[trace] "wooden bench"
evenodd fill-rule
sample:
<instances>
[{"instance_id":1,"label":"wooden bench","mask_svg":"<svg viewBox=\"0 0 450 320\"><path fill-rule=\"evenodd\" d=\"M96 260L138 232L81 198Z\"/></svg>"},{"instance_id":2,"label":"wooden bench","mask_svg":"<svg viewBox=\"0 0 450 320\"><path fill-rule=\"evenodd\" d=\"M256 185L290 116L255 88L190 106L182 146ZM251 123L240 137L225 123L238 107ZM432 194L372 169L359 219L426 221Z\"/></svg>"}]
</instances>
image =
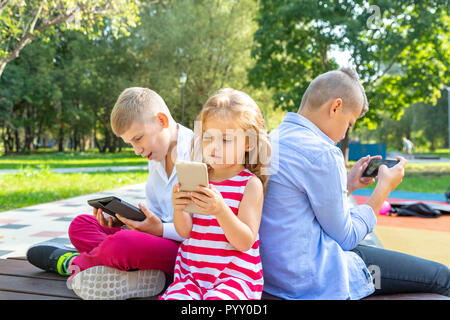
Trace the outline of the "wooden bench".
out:
<instances>
[{"instance_id":1,"label":"wooden bench","mask_svg":"<svg viewBox=\"0 0 450 320\"><path fill-rule=\"evenodd\" d=\"M66 282L68 278L56 274L44 271L30 264L24 256L16 258L0 259L0 300L67 300L80 299L73 291L68 288ZM422 293L417 293L413 294L401 294L389 295L371 296L364 299L369 300L450 300L450 298L441 295ZM281 300L281 299L263 292L262 300ZM156 300L157 296L141 299L145 300Z\"/></svg>"},{"instance_id":2,"label":"wooden bench","mask_svg":"<svg viewBox=\"0 0 450 320\"><path fill-rule=\"evenodd\" d=\"M68 290L66 283L67 278L61 276L54 273L46 272L32 265L24 258L10 258L6 259L0 259L0 300L56 300L79 299L72 290Z\"/></svg>"}]
</instances>

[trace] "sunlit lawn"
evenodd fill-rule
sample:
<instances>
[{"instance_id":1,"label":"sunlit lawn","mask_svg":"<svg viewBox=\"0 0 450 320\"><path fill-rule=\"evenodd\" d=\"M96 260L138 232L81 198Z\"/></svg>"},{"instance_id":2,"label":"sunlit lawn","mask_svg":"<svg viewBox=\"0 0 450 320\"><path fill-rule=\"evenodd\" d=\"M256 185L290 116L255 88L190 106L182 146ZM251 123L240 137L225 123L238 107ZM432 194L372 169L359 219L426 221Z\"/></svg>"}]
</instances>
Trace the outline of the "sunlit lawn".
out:
<instances>
[{"instance_id":1,"label":"sunlit lawn","mask_svg":"<svg viewBox=\"0 0 450 320\"><path fill-rule=\"evenodd\" d=\"M29 167L33 168L44 167L48 166L50 168L75 167L93 167L116 166L128 166L145 165L148 163L147 159L134 155L136 154L130 149L129 148L119 153L104 153L104 154L93 151L70 153L48 152L39 152L28 155L18 155L4 156L0 157L0 169L17 169Z\"/></svg>"},{"instance_id":2,"label":"sunlit lawn","mask_svg":"<svg viewBox=\"0 0 450 320\"><path fill-rule=\"evenodd\" d=\"M21 170L16 174L0 174L0 211L5 211L17 208L64 199L81 195L119 188L124 186L136 184L145 182L149 171L143 170L124 172L110 172L112 171L89 173L77 173L63 174L51 172L50 170L37 170L28 169Z\"/></svg>"},{"instance_id":3,"label":"sunlit lawn","mask_svg":"<svg viewBox=\"0 0 450 320\"><path fill-rule=\"evenodd\" d=\"M450 191L450 162L446 163L430 162L432 163L407 163L405 170L405 175L402 181L396 190L401 191L406 191L419 192L443 194L448 191ZM376 184L373 184L367 188L374 188Z\"/></svg>"},{"instance_id":4,"label":"sunlit lawn","mask_svg":"<svg viewBox=\"0 0 450 320\"><path fill-rule=\"evenodd\" d=\"M0 157L0 169L26 167L15 174L0 174L0 211L4 211L36 204L54 201L86 194L119 188L128 185L136 184L145 182L148 174L147 170L120 172L73 173L69 174L54 173L48 168L129 165L138 165L147 164L147 160L137 156L130 150L117 154L100 154L96 152L76 153L43 153L24 156L6 157ZM408 163L403 181L395 190L435 193L441 194L450 191L450 163L434 162L430 163ZM43 167L43 170L35 170L30 167ZM373 188L375 184L369 187Z\"/></svg>"}]
</instances>

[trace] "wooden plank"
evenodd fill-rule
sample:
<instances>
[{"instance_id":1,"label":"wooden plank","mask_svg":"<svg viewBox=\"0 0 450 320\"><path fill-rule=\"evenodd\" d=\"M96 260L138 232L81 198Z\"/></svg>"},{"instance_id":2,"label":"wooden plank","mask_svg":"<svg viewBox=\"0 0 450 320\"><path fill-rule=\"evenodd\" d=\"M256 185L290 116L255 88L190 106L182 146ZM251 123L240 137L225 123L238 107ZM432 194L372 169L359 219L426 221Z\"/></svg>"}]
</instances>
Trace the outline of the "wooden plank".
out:
<instances>
[{"instance_id":1,"label":"wooden plank","mask_svg":"<svg viewBox=\"0 0 450 320\"><path fill-rule=\"evenodd\" d=\"M363 300L450 300L450 298L439 294L429 293L398 293L400 294L395 294L375 295L371 295L367 297L363 298Z\"/></svg>"},{"instance_id":2,"label":"wooden plank","mask_svg":"<svg viewBox=\"0 0 450 320\"><path fill-rule=\"evenodd\" d=\"M68 279L55 273L49 272L44 271L36 267L31 264L26 260L1 259L0 260L0 275L20 276L41 279L46 279L64 281L64 282Z\"/></svg>"},{"instance_id":3,"label":"wooden plank","mask_svg":"<svg viewBox=\"0 0 450 320\"><path fill-rule=\"evenodd\" d=\"M59 298L80 299L66 285L67 278L54 273L44 271L32 265L26 259L20 258L15 259L0 259L0 299L32 299L54 299Z\"/></svg>"},{"instance_id":4,"label":"wooden plank","mask_svg":"<svg viewBox=\"0 0 450 320\"><path fill-rule=\"evenodd\" d=\"M31 278L27 277L6 275L0 275L0 291L13 292L48 296L55 297L60 297L80 299L74 294L74 292L68 288L65 281L57 280L35 278Z\"/></svg>"},{"instance_id":5,"label":"wooden plank","mask_svg":"<svg viewBox=\"0 0 450 320\"><path fill-rule=\"evenodd\" d=\"M5 300L73 300L72 298L60 297L50 296L31 294L14 292L6 291L0 291L0 301Z\"/></svg>"},{"instance_id":6,"label":"wooden plank","mask_svg":"<svg viewBox=\"0 0 450 320\"><path fill-rule=\"evenodd\" d=\"M14 260L26 260L27 262L27 258L25 256L22 256L18 257L9 257L5 259Z\"/></svg>"}]
</instances>

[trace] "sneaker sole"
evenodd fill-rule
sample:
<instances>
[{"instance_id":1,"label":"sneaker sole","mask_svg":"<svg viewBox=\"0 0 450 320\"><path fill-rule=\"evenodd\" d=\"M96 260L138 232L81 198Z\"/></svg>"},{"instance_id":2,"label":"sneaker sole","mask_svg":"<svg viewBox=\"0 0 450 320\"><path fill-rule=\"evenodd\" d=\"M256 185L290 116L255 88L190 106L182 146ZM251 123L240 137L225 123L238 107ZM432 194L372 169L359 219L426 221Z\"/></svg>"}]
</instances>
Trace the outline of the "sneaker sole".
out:
<instances>
[{"instance_id":1,"label":"sneaker sole","mask_svg":"<svg viewBox=\"0 0 450 320\"><path fill-rule=\"evenodd\" d=\"M133 298L147 297L154 296L162 292L165 284L165 274L159 270L149 270L123 271L105 266L96 266L82 271L73 277L70 285L73 291L81 298L85 300L123 300Z\"/></svg>"}]
</instances>

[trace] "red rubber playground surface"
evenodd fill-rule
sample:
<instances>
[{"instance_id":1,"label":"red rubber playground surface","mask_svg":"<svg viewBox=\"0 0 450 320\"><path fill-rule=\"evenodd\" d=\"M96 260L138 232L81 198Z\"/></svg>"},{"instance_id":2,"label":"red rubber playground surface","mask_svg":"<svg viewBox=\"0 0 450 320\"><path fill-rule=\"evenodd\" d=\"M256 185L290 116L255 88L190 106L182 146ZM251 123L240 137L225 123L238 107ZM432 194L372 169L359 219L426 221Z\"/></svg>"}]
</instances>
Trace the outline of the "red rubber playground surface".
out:
<instances>
[{"instance_id":1,"label":"red rubber playground surface","mask_svg":"<svg viewBox=\"0 0 450 320\"><path fill-rule=\"evenodd\" d=\"M410 254L432 260L437 261L450 266L450 214L444 214L437 218L425 218L409 216L383 215L377 214L377 225L375 228L375 233L382 244L384 248ZM393 191L387 199L388 202L421 202L450 211L450 203L446 203L444 195L418 193L416 192L400 192ZM373 190L363 189L355 192L352 196L357 204L364 204Z\"/></svg>"}]
</instances>

